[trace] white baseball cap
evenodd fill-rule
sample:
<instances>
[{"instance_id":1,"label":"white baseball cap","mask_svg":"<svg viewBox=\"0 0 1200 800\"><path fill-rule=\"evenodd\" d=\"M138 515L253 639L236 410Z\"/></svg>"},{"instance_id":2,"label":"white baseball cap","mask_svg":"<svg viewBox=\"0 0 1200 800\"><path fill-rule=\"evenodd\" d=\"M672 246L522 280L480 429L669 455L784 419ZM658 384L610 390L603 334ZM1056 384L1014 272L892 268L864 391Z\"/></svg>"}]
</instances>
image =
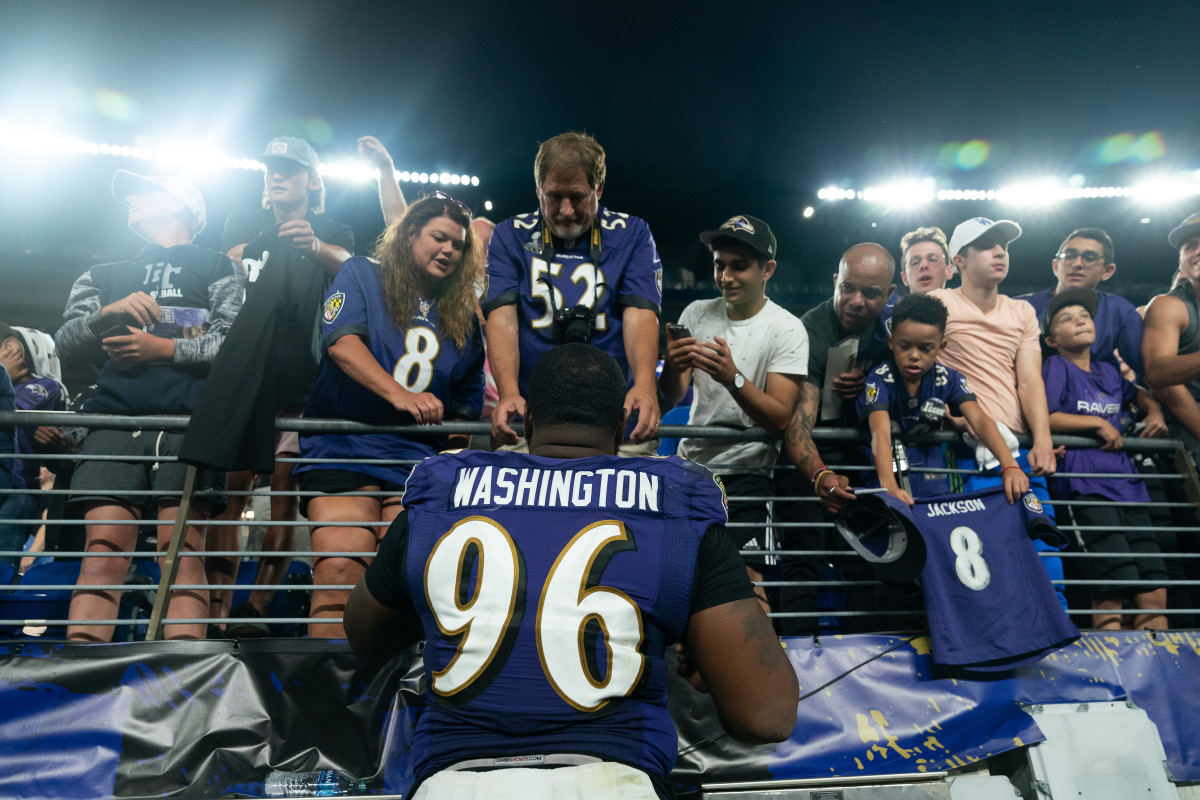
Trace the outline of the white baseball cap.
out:
<instances>
[{"instance_id":1,"label":"white baseball cap","mask_svg":"<svg viewBox=\"0 0 1200 800\"><path fill-rule=\"evenodd\" d=\"M1005 243L1009 243L1020 237L1022 233L1020 226L1015 222L1010 220L1001 220L995 221L982 217L976 217L960 223L954 230L949 243L949 252L952 257L960 253L962 249L975 242L994 229L996 236L1003 238Z\"/></svg>"},{"instance_id":2,"label":"white baseball cap","mask_svg":"<svg viewBox=\"0 0 1200 800\"><path fill-rule=\"evenodd\" d=\"M160 176L148 177L122 169L115 172L112 183L112 192L114 197L123 204L127 203L127 197L145 194L155 190L162 190L179 199L192 214L195 220L195 227L192 233L193 238L206 227L206 208L202 195L198 189L184 179L173 176Z\"/></svg>"}]
</instances>

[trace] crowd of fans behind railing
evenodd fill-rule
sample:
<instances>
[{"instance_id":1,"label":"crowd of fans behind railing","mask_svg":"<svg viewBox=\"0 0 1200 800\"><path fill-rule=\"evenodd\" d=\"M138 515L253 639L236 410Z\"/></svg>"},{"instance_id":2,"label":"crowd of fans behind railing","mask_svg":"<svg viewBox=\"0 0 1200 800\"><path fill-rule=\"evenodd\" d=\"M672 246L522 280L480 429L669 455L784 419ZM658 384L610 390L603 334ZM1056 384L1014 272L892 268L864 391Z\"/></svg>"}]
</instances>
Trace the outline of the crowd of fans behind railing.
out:
<instances>
[{"instance_id":1,"label":"crowd of fans behind railing","mask_svg":"<svg viewBox=\"0 0 1200 800\"><path fill-rule=\"evenodd\" d=\"M732 532L761 601L783 634L885 630L921 624L888 613L920 610L919 596L904 587L881 585L826 524L856 501L855 490L876 487L912 508L951 495L1002 492L1010 504L1032 492L1064 529L1082 528L1065 555L1035 542L1064 607L1091 609L1092 628L1179 626L1164 610L1192 606L1187 590L1165 588L1195 575L1190 562L1169 555L1196 549L1182 529L1197 522L1178 482L1143 479L1176 466L1123 449L1129 437L1178 437L1192 456L1200 452L1200 213L1184 219L1164 244L1177 251L1178 269L1166 290L1142 308L1099 288L1117 269L1114 241L1098 227L1072 230L1049 259L1048 289L1012 299L1001 292L1018 223L973 217L946 233L920 226L897 242L856 244L831 269L830 298L798 318L768 298L778 259L776 238L764 220L739 212L699 236L712 253L714 297L689 304L677 320L662 319L662 267L646 221L599 205L605 182L604 150L589 136L569 132L541 144L533 167L539 207L495 225L441 190L408 203L393 178L392 158L373 136L359 140L362 156L379 169L385 230L366 256L356 256L352 229L326 217L318 154L303 140L280 136L267 145L262 203L227 215L220 254L191 244L208 220L201 192L181 178L116 172L111 189L147 246L129 260L94 266L74 283L57 333L0 324L0 410L74 410L123 416L193 415L188 431L78 429L30 425L0 432L3 486L0 522L0 547L18 575L70 545L35 520L76 515L86 531L76 550L135 553L144 520L154 520L160 553L171 539L188 462L200 465L183 547L190 552L239 550L238 526L257 477L272 490L263 551L295 551L298 512L310 523L315 585L354 585L400 509L410 464L447 447L517 448L529 372L543 353L563 342L588 342L615 357L628 376L626 455L676 454L707 466L724 481ZM171 638L266 635L266 613L293 560L287 554L259 558L253 593L231 609L237 556L183 557L177 583L215 587L173 591L167 619L202 620L168 625ZM108 641L119 606L130 558L84 558L70 607L70 641ZM491 437L275 433L269 419L297 416L419 426L491 418ZM347 590L316 589L311 594L309 637L340 637ZM660 423L766 429L779 438L658 437ZM821 427L869 430L870 444L815 442L812 431ZM961 434L954 443L903 445L899 440L938 430ZM1052 434L1090 435L1093 448L1056 449ZM93 372L87 386L64 386L62 365ZM816 586L838 578L854 587L830 594ZM69 499L40 489L70 488ZM846 557L805 554L845 549ZM832 605L848 614L821 617Z\"/></svg>"}]
</instances>

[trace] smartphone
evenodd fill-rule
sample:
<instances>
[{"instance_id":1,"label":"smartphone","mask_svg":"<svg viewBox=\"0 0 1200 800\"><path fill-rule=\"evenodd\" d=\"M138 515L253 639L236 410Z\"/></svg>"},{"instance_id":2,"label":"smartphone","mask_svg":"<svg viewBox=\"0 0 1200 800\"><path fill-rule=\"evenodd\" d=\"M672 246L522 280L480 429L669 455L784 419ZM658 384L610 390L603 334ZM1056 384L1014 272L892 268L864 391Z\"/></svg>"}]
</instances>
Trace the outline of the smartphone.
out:
<instances>
[{"instance_id":1,"label":"smartphone","mask_svg":"<svg viewBox=\"0 0 1200 800\"><path fill-rule=\"evenodd\" d=\"M692 336L692 334L686 326L674 323L667 323L666 327L668 334L671 338L676 340L684 338L688 338Z\"/></svg>"},{"instance_id":2,"label":"smartphone","mask_svg":"<svg viewBox=\"0 0 1200 800\"><path fill-rule=\"evenodd\" d=\"M100 340L113 336L124 335L129 335L129 327L140 327L133 316L125 312L117 312L103 315L88 325L91 330Z\"/></svg>"}]
</instances>

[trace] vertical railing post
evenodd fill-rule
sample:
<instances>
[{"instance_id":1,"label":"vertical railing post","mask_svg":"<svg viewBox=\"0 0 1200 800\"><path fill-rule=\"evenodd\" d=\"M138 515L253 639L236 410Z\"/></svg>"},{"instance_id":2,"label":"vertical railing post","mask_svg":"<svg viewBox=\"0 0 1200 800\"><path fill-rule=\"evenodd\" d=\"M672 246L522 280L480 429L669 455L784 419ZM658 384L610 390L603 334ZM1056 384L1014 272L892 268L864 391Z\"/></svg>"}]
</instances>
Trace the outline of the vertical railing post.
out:
<instances>
[{"instance_id":1,"label":"vertical railing post","mask_svg":"<svg viewBox=\"0 0 1200 800\"><path fill-rule=\"evenodd\" d=\"M175 581L179 565L179 553L185 541L198 468L190 464L186 471L183 493L176 517L170 542L162 569L146 636L147 641L160 640L164 638L164 618L168 607L171 589Z\"/></svg>"}]
</instances>

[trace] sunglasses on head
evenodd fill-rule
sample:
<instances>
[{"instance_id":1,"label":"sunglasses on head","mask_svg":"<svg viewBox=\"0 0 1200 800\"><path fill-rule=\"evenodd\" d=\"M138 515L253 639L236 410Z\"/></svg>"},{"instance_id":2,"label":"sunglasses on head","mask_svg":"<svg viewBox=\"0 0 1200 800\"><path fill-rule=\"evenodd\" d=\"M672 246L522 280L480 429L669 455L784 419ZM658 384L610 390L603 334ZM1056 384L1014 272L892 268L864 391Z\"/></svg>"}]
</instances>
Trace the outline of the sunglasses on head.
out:
<instances>
[{"instance_id":1,"label":"sunglasses on head","mask_svg":"<svg viewBox=\"0 0 1200 800\"><path fill-rule=\"evenodd\" d=\"M468 218L473 218L473 213L467 205L444 192L440 190L435 190L430 197L452 203L458 206Z\"/></svg>"}]
</instances>

